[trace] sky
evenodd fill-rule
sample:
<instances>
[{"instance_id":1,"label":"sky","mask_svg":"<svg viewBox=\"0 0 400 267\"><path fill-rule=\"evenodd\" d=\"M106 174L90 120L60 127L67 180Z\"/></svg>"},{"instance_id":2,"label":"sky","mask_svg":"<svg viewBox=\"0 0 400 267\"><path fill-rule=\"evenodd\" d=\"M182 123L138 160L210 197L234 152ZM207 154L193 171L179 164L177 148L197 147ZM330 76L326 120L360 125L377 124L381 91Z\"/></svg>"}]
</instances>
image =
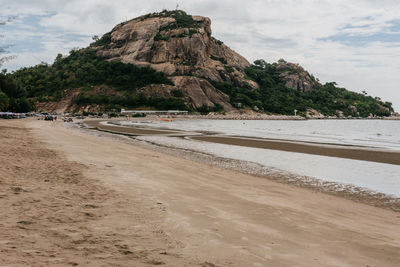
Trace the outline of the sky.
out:
<instances>
[{"instance_id":1,"label":"sky","mask_svg":"<svg viewBox=\"0 0 400 267\"><path fill-rule=\"evenodd\" d=\"M58 53L67 54L71 49L85 47L92 41L91 36L101 35L111 30L116 24L148 13L179 8L193 15L201 15L211 18L213 36L220 40L252 62L257 59L263 59L271 63L281 58L291 62L298 63L324 83L334 81L340 86L356 92L366 91L368 95L381 97L383 101L391 101L396 111L400 111L400 0L328 0L246 0L218 0L148 0L144 1L102 0L0 0L0 21L6 21L11 17L11 21L0 27L0 46L9 45L8 53L17 57L1 66L10 71L44 62L52 63Z\"/></svg>"}]
</instances>

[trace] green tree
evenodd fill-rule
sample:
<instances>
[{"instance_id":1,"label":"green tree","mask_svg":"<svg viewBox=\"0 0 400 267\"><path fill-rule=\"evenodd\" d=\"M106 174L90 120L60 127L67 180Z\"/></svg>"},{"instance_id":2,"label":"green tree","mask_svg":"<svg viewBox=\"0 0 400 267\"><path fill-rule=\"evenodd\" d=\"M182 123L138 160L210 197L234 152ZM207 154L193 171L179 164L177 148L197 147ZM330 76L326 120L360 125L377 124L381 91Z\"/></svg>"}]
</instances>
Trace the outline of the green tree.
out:
<instances>
[{"instance_id":1,"label":"green tree","mask_svg":"<svg viewBox=\"0 0 400 267\"><path fill-rule=\"evenodd\" d=\"M0 93L0 111L6 111L9 105L9 99L7 95L5 93L1 92Z\"/></svg>"}]
</instances>

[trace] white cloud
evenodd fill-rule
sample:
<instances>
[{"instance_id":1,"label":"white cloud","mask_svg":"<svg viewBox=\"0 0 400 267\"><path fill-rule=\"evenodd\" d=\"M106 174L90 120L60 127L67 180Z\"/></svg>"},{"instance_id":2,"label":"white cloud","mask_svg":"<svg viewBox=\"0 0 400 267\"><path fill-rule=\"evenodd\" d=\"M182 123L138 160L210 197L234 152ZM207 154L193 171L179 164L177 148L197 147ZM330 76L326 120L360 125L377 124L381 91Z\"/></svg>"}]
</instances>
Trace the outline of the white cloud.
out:
<instances>
[{"instance_id":1,"label":"white cloud","mask_svg":"<svg viewBox=\"0 0 400 267\"><path fill-rule=\"evenodd\" d=\"M336 0L327 1L309 0L251 0L247 1L209 0L200 1L166 0L131 1L115 0L79 0L62 1L42 0L35 1L19 0L0 0L0 16L17 15L23 18L29 15L47 15L41 18L39 25L44 32L53 34L58 33L56 40L43 36L41 42L43 49L37 53L24 52L23 57L8 63L8 66L32 64L37 59L37 63L41 61L52 61L58 52L66 52L74 46L86 46L90 41L89 37L95 34L99 35L108 31L119 22L165 8L174 9L177 3L190 14L208 16L213 20L212 28L214 36L228 45L251 61L261 57L271 62L281 58L299 63L307 68L324 82L335 80L342 86L352 90L366 90L369 94L381 96L384 100L393 101L396 109L400 111L400 93L398 89L400 63L399 42L384 42L374 39L355 46L354 39L349 39L346 43L331 37L340 36L344 39L349 36L355 38L362 37L367 38L376 34L398 35L399 29L392 29L395 21L399 22L400 2L396 0L358 0L354 1ZM85 36L73 41L62 34L76 34ZM30 25L26 25L26 34L40 34L29 29ZM27 37L18 35L14 37L22 39Z\"/></svg>"}]
</instances>

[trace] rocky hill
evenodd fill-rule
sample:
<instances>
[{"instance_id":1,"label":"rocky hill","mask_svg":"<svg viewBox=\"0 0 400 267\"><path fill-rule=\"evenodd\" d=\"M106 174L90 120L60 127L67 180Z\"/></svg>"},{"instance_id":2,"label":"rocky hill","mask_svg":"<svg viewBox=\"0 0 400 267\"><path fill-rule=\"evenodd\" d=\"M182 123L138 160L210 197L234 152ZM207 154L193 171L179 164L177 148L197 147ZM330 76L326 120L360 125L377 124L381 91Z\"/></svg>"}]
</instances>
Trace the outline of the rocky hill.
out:
<instances>
[{"instance_id":1,"label":"rocky hill","mask_svg":"<svg viewBox=\"0 0 400 267\"><path fill-rule=\"evenodd\" d=\"M390 102L384 102L379 99L338 88L335 83L322 84L299 65L280 60L276 63L270 64L260 59L251 64L243 57L218 40L212 37L211 20L205 17L189 15L180 10L175 10L149 14L121 23L100 38L94 37L95 42L86 48L71 51L68 56L58 55L53 65L42 64L29 68L24 68L12 74L8 74L8 79L15 79L22 95L35 104L37 110L62 112L71 111L99 111L123 108L189 109L202 112L217 111L231 111L237 109L244 109L277 114L292 114L296 109L300 115L314 114L334 116L388 116L393 110Z\"/></svg>"},{"instance_id":2,"label":"rocky hill","mask_svg":"<svg viewBox=\"0 0 400 267\"><path fill-rule=\"evenodd\" d=\"M117 25L111 32L104 35L101 40L92 44L92 48L97 50L97 55L110 60L118 60L125 63L129 63L139 66L148 66L171 77L175 88L182 91L186 97L186 101L193 108L204 106L214 107L216 103L222 105L225 110L231 110L232 108L227 95L215 89L207 80L212 80L217 82L228 81L241 85L248 84L255 88L257 84L244 78L244 69L251 65L246 59L228 47L220 41L212 37L211 26L211 20L205 17L188 15L182 11L165 11L144 16ZM159 88L146 88L145 93L150 94ZM162 92L165 96L165 87Z\"/></svg>"},{"instance_id":3,"label":"rocky hill","mask_svg":"<svg viewBox=\"0 0 400 267\"><path fill-rule=\"evenodd\" d=\"M297 64L287 62L281 58L276 65L276 69L280 72L280 76L284 83L286 87L302 92L306 92L314 90L322 86L319 82L302 67Z\"/></svg>"}]
</instances>

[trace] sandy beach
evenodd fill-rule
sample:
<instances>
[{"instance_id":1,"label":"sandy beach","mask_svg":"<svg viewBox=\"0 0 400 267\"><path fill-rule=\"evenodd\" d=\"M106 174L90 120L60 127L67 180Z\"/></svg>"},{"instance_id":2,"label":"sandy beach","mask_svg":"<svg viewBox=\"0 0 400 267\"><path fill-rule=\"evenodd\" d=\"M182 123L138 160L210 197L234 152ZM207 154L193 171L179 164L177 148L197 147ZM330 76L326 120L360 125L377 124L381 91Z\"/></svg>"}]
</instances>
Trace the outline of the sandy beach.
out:
<instances>
[{"instance_id":1,"label":"sandy beach","mask_svg":"<svg viewBox=\"0 0 400 267\"><path fill-rule=\"evenodd\" d=\"M65 127L64 123L33 120L0 120L0 160L0 200L3 212L0 221L0 266L48 265L55 266L150 266L154 265L175 266L372 266L397 266L400 261L400 213L391 210L379 208L338 197L242 173L181 158L138 146L122 139L99 136Z\"/></svg>"}]
</instances>

